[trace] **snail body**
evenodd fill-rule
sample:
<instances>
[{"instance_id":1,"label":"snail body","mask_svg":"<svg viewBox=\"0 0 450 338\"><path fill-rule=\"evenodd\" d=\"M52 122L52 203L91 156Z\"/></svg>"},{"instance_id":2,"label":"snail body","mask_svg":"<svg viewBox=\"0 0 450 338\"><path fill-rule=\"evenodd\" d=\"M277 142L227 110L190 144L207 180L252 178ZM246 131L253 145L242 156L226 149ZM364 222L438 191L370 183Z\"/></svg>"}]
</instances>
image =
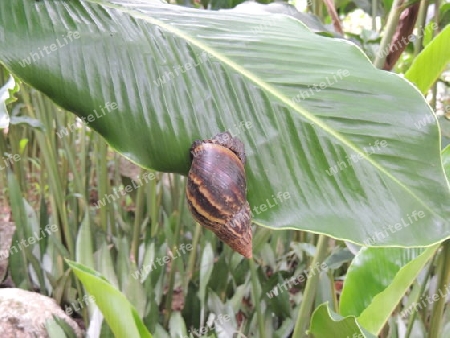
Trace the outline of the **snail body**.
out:
<instances>
[{"instance_id":1,"label":"snail body","mask_svg":"<svg viewBox=\"0 0 450 338\"><path fill-rule=\"evenodd\" d=\"M227 132L223 132L208 140L195 141L190 148L192 163L188 175L186 193L189 209L194 218L203 226L212 231L235 251L248 258L252 258L252 242L251 213L249 204L246 198L245 155L244 144L238 139L232 136Z\"/></svg>"}]
</instances>

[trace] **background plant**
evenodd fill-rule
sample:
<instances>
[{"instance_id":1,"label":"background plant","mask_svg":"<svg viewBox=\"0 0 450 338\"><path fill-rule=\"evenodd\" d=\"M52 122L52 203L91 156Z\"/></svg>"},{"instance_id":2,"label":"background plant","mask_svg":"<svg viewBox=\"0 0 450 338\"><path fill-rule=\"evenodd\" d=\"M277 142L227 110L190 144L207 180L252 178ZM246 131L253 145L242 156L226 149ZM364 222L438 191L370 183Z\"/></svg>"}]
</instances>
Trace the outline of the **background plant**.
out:
<instances>
[{"instance_id":1,"label":"background plant","mask_svg":"<svg viewBox=\"0 0 450 338\"><path fill-rule=\"evenodd\" d=\"M173 7L154 7L151 12L160 21L156 24L146 12L86 2L61 3L27 3L23 9L37 18L46 6L56 6L59 16L51 21L40 20L41 29L31 33L29 17L12 31L7 18L20 3L2 4L0 22L3 35L0 58L4 66L2 84L8 81L10 72L15 74L17 83L6 102L11 119L0 140L1 154L19 154L22 159L0 174L0 181L9 199L3 199L7 221L13 219L17 226L14 240L28 238L32 231L57 222L58 233L9 258L9 284L49 294L64 306L85 292L69 268L73 267L91 294L102 280L81 276L77 264L66 265L64 257L100 272L113 286L122 291L147 329L157 337L187 335L188 329L205 327L208 317L228 314L231 319L208 331L227 338L235 331L260 337L299 335L310 325L311 332L320 337L332 330L344 338L353 334L392 336L406 330L413 334L429 333L437 337L447 329L443 299L403 319L400 312L427 292L436 293L430 285L446 286L446 248L404 249L369 248L359 252L342 240L361 241L381 229L379 219L360 220L368 210L352 209L352 203L359 200L352 183L364 184L351 170L343 170L336 176L324 173L356 149L364 156L360 166L370 174L361 191L368 192L375 176L385 180L395 176L397 181L384 190L402 196L391 200L401 218L417 207L427 207L435 212L409 232L388 237L391 245L430 245L443 239L440 220L447 212L445 201L448 191L439 156L439 131L425 102L415 90L400 79L373 69L364 57L345 43L317 37L282 15L263 19L257 16L187 11ZM249 153L249 198L253 207L263 204L267 198L298 181L291 200L255 217L254 261L243 260L198 225L194 224L184 204L184 177L151 171L155 176L141 187L97 209L98 201L118 188L129 186L147 171L129 163L111 149L93 128L112 145L140 164L162 170L185 173L189 165L188 150L191 140L236 126L240 121L251 121L254 129L242 130L238 136L246 141ZM435 15L436 29L423 38L433 52L424 51L419 59L420 45L397 62L397 70L408 69L407 77L413 80L427 74L428 82L418 85L424 95L436 79L446 86L443 70L448 61L448 29L443 26L447 7L440 5L443 14ZM57 29L59 20L84 16L64 11L64 6L93 9L107 29L77 24L82 37L23 68L20 61L68 32ZM390 11L390 4L383 4L382 27L375 22L372 34L384 32L383 39L367 39L367 32L361 32L359 42L367 52L366 44L390 46L398 23L400 2ZM329 213L312 213L329 190L325 183L312 185L319 178L329 183L342 177L349 179L341 190L344 202ZM118 103L120 114L106 114L87 126L53 104L49 99L20 81L17 76L49 96L61 106L85 118L108 103ZM93 305L80 312L90 333L108 336L121 330L100 320ZM131 277L136 271L173 252L183 244L197 248L163 266L158 265L139 280ZM294 50L295 61L274 42L273 35L295 28L295 35L305 43ZM282 292L280 285L324 261L329 268ZM296 95L346 68L349 75L309 97ZM279 142L267 142L267 130L279 131L276 116L289 116L293 122ZM240 25L228 36L235 49L217 39L225 31L215 23L219 17L229 20L226 27ZM185 25L180 12L207 25L209 30L188 25L183 32L160 24ZM383 136L391 145L372 157L362 149ZM280 72L267 75L265 63L254 63L251 58L264 56L278 61ZM325 24L334 21L322 3L312 3L312 10ZM395 223L383 213L387 204L374 192L373 214ZM148 44L119 46L127 34L146 32L137 38L141 42L150 37ZM204 88L199 84L211 74L225 74L228 84L210 83ZM298 230L273 231L262 226L295 228L331 234L340 241ZM298 134L312 137L315 121L326 131L310 144L309 138L298 139ZM186 64L196 65L173 79L166 71ZM125 50L142 58L151 51L149 56L135 69ZM281 90L275 83L298 75L303 77ZM359 288L352 283L368 285L366 295L350 296ZM285 161L292 176L264 174L278 172ZM323 26L312 30L327 36L338 34ZM113 29L100 8L117 17ZM337 5L337 12L344 16L353 4ZM241 91L253 100L231 91L237 87L236 77L242 84ZM374 62L383 69L383 55L372 54ZM437 89L430 94L432 106L438 107ZM371 132L380 119L384 124L378 135ZM74 125L73 131L60 138L62 128ZM334 123L345 111L349 111L344 124ZM313 152L324 152L326 160L316 161ZM24 35L22 40L10 40L11 33ZM278 297L268 296L275 287L280 289ZM283 70L284 58L291 60L291 66ZM341 299L339 295L343 278L347 277ZM312 66L307 63L323 58L322 64ZM94 48L85 49L96 39L101 42ZM342 56L329 54L330 49L342 51ZM418 129L416 122L432 120ZM378 285L374 276L387 277ZM364 105L351 109L363 97ZM427 181L428 188L413 185ZM150 82L152 91L141 92ZM211 55L202 64L200 55ZM355 134L365 135L364 139L351 138ZM200 32L211 39L199 40ZM401 97L402 106L391 102ZM379 10L373 3L369 14ZM138 333L145 329L136 321ZM333 132L344 137L335 141ZM103 313L110 324L115 320ZM435 65L432 71L422 64ZM130 322L115 321L129 327ZM332 144L328 149L321 139ZM157 87L158 79L167 81ZM138 80L145 73L145 83ZM363 110L365 116L354 115Z\"/></svg>"}]
</instances>

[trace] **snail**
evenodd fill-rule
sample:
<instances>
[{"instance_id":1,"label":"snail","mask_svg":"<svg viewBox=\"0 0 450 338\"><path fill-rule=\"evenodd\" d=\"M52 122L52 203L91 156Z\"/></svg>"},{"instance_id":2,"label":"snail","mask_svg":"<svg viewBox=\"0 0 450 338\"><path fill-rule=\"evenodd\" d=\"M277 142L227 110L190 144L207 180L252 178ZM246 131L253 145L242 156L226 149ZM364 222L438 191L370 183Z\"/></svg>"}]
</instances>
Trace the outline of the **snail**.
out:
<instances>
[{"instance_id":1,"label":"snail","mask_svg":"<svg viewBox=\"0 0 450 338\"><path fill-rule=\"evenodd\" d=\"M195 220L203 226L215 233L217 237L228 245L235 251L247 258L252 258L252 242L251 213L249 204L246 198L247 189L244 165L246 159L244 145L238 138L234 137L228 132L223 132L207 140L198 140L193 143L190 149L192 163L188 175L186 194L189 209Z\"/></svg>"}]
</instances>

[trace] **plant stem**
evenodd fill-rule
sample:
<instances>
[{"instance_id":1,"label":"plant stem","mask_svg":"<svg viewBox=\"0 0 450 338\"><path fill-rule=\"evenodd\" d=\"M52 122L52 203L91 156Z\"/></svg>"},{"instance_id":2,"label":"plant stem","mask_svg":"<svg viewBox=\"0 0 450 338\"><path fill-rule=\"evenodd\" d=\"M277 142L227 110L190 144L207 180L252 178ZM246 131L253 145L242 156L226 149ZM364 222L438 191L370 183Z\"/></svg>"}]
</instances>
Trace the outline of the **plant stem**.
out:
<instances>
[{"instance_id":1,"label":"plant stem","mask_svg":"<svg viewBox=\"0 0 450 338\"><path fill-rule=\"evenodd\" d=\"M186 278L184 282L183 290L184 294L187 294L188 290L189 281L192 277L195 265L196 259L197 246L200 238L201 231L201 227L199 223L196 223L194 236L192 242L192 248L193 248L189 256L187 269L186 272Z\"/></svg>"},{"instance_id":2,"label":"plant stem","mask_svg":"<svg viewBox=\"0 0 450 338\"><path fill-rule=\"evenodd\" d=\"M171 263L171 267L168 280L168 291L166 296L165 309L166 309L164 319L164 327L168 328L169 321L171 316L172 308L172 297L175 280L176 266L174 261L172 259ZM185 202L185 198L183 193L178 194L178 207L175 213L176 213L174 235L174 239L173 244L171 249L174 253L179 246L181 228L181 216L183 212ZM180 183L178 177L177 179L178 183ZM177 185L180 187L182 186L179 184Z\"/></svg>"},{"instance_id":3,"label":"plant stem","mask_svg":"<svg viewBox=\"0 0 450 338\"><path fill-rule=\"evenodd\" d=\"M421 0L421 3L419 9L416 28L418 33L417 40L414 46L414 55L417 56L420 52L422 48L424 32L426 16L428 9L429 4L429 0Z\"/></svg>"},{"instance_id":4,"label":"plant stem","mask_svg":"<svg viewBox=\"0 0 450 338\"><path fill-rule=\"evenodd\" d=\"M437 104L437 82L435 82L432 88L432 99L431 104L430 104L433 109L434 112L436 112ZM438 35L439 31L439 10L435 10L434 20L436 25L434 29L433 30L433 38L434 38ZM435 3L435 8L438 9L440 8L440 0L436 0Z\"/></svg>"},{"instance_id":5,"label":"plant stem","mask_svg":"<svg viewBox=\"0 0 450 338\"><path fill-rule=\"evenodd\" d=\"M321 0L315 0L314 3L314 14L318 17L322 19L323 19L323 14L322 16L323 10L323 1Z\"/></svg>"},{"instance_id":6,"label":"plant stem","mask_svg":"<svg viewBox=\"0 0 450 338\"><path fill-rule=\"evenodd\" d=\"M377 0L372 0L371 16L372 18L372 30L375 31L377 30L376 24L377 10Z\"/></svg>"},{"instance_id":7,"label":"plant stem","mask_svg":"<svg viewBox=\"0 0 450 338\"><path fill-rule=\"evenodd\" d=\"M430 262L428 267L426 276L423 282L420 286L420 292L418 293L416 298L412 304L417 304L422 295L424 294L427 283L431 275L433 268L436 255L435 255L433 260ZM417 315L417 308L413 307L411 308L413 309L408 321L407 330L405 336L407 338L410 336L412 328L413 328L414 322Z\"/></svg>"},{"instance_id":8,"label":"plant stem","mask_svg":"<svg viewBox=\"0 0 450 338\"><path fill-rule=\"evenodd\" d=\"M310 315L311 309L315 298L316 290L318 284L319 278L319 273L313 273L307 280L300 309L298 313L297 319L293 333L293 337L303 337L308 326ZM319 235L315 256L313 260L311 266L315 267L320 265L324 260L326 256L328 247L328 238L324 235Z\"/></svg>"},{"instance_id":9,"label":"plant stem","mask_svg":"<svg viewBox=\"0 0 450 338\"><path fill-rule=\"evenodd\" d=\"M135 220L134 221L133 235L131 247L131 257L133 261L136 265L140 265L139 258L139 242L141 231L142 221L143 223L144 198L145 184L144 187L137 189L136 198ZM141 168L138 178L141 177L144 172Z\"/></svg>"},{"instance_id":10,"label":"plant stem","mask_svg":"<svg viewBox=\"0 0 450 338\"><path fill-rule=\"evenodd\" d=\"M157 173L153 170L149 170L149 173L153 174L155 178L150 181L148 187L147 201L148 205L147 207L150 214L150 230L146 230L151 234L147 235L147 238L153 238L156 234L158 229L159 221L159 208L160 202L158 197L162 194L157 194L157 186L159 179Z\"/></svg>"},{"instance_id":11,"label":"plant stem","mask_svg":"<svg viewBox=\"0 0 450 338\"><path fill-rule=\"evenodd\" d=\"M97 183L98 197L97 205L103 197L107 195L108 191L109 179L107 167L107 147L105 142L102 142L101 138L97 134L97 141L98 139L97 148L98 159L97 163L98 181ZM103 207L99 209L100 219L100 225L105 233L108 231L108 209L114 209L114 206L112 204ZM111 225L111 229L115 228Z\"/></svg>"},{"instance_id":12,"label":"plant stem","mask_svg":"<svg viewBox=\"0 0 450 338\"><path fill-rule=\"evenodd\" d=\"M260 332L258 337L265 338L265 332L264 319L261 311L260 300L260 295L257 294L258 286L258 281L257 272L254 260L253 258L249 260L249 262L251 271L252 293L253 300L255 309L257 313L257 318L259 329Z\"/></svg>"},{"instance_id":13,"label":"plant stem","mask_svg":"<svg viewBox=\"0 0 450 338\"><path fill-rule=\"evenodd\" d=\"M439 262L439 270L438 288L436 292L436 295L440 296L434 304L432 314L430 325L430 331L429 338L438 338L442 323L443 315L446 299L447 288L450 282L450 240L446 240L443 244L441 255Z\"/></svg>"},{"instance_id":14,"label":"plant stem","mask_svg":"<svg viewBox=\"0 0 450 338\"><path fill-rule=\"evenodd\" d=\"M392 6L388 19L385 32L381 41L379 50L378 50L374 64L378 69L382 69L384 65L389 49L391 42L400 18L401 11L400 7L403 1L404 0L394 0Z\"/></svg>"}]
</instances>

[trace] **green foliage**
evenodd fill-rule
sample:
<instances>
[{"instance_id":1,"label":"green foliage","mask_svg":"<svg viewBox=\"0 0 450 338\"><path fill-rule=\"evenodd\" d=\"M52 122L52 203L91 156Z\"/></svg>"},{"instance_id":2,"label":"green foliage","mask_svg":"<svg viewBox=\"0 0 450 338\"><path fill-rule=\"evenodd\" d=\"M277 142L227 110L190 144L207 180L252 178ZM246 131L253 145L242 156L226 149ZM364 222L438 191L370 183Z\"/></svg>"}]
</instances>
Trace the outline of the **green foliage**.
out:
<instances>
[{"instance_id":1,"label":"green foliage","mask_svg":"<svg viewBox=\"0 0 450 338\"><path fill-rule=\"evenodd\" d=\"M322 37L312 33L297 21L285 16L264 16L196 11L172 6L150 5L133 9L104 2L73 1L68 4L49 2L45 4L61 14L52 23L29 32L28 21L45 21L44 3L30 3L21 11L13 9L23 4L2 4L4 28L16 23L14 36L21 35L20 42L14 42L6 29L5 38L12 40L8 49L0 51L0 58L11 71L52 97L55 102L74 112L96 130L116 149L140 165L162 171L186 173L189 167L189 147L193 140L208 138L220 131L229 130L244 141L247 151L248 198L253 210L255 224L278 229L292 228L320 233L366 245L430 245L441 240L442 231L450 230L445 220L450 208L441 202L449 197L448 187L441 184L444 179L438 144L437 123L417 124L432 114L423 97L408 83L399 77L375 69L359 50L345 42ZM71 22L72 41L52 54L22 67L23 61L42 45L60 38L59 31L66 29L66 19ZM397 231L384 238L372 240L374 235L387 223L394 223L415 210L424 214L420 222L413 222L408 233ZM89 8L89 15L82 20L75 20L81 8ZM234 50L222 43L225 38L235 42ZM269 70L256 61L262 58L272 65ZM116 64L129 71L115 72ZM364 109L356 104L364 96ZM98 41L95 49L89 48L93 40ZM37 75L48 71L49 79ZM137 37L132 42L126 37L130 34ZM253 29L264 34L248 34ZM288 50L282 47L296 41ZM92 70L86 69L86 58ZM281 168L275 163L287 163ZM361 223L358 217L364 217L366 221ZM399 118L404 121L398 129ZM167 95L175 90L178 95ZM99 52L104 58L95 57ZM139 71L132 71L139 64Z\"/></svg>"},{"instance_id":2,"label":"green foliage","mask_svg":"<svg viewBox=\"0 0 450 338\"><path fill-rule=\"evenodd\" d=\"M317 337L326 337L331 332L339 332L337 336L342 337L369 338L375 338L376 336L364 330L358 323L355 317L347 317L345 318L336 313L335 313L328 308L327 304L322 304L314 311L310 332Z\"/></svg>"},{"instance_id":3,"label":"green foliage","mask_svg":"<svg viewBox=\"0 0 450 338\"><path fill-rule=\"evenodd\" d=\"M297 12L292 6L276 4L229 11L208 11L150 2L93 0L55 1L11 1L0 3L0 62L5 66L0 75L0 166L7 160L7 168L0 171L0 208L4 205L16 227L7 271L0 270L0 280L53 297L70 316L81 317L89 337L233 337L301 337L307 328L314 337L368 337L425 336L447 336L450 315L443 296L426 306L417 308L435 284L442 293L450 281L450 253L448 241L438 249L449 233L448 198L449 147L440 154L440 134L436 119L424 97L400 76L375 69L370 63L388 27L364 28L362 33L343 36L361 45L367 57L323 24L334 22L321 1L310 4L318 16ZM248 196L254 215L253 261L243 259L190 217L184 197L185 177L174 173L186 174L190 164L189 149L191 142L229 129L246 144ZM439 21L442 32L435 37L429 28L423 40L424 50L416 57L409 45L395 68L397 72L410 68L406 75L425 95L448 64L448 4L441 4ZM387 17L393 1L379 3L345 1L338 4L341 15L359 6ZM45 324L51 338L73 334L65 322L50 320ZM194 7L234 8L240 1L193 2ZM379 247L361 248L351 242ZM115 150L143 167L138 168Z\"/></svg>"},{"instance_id":4,"label":"green foliage","mask_svg":"<svg viewBox=\"0 0 450 338\"><path fill-rule=\"evenodd\" d=\"M362 249L353 261L349 268L341 297L340 308L340 314L344 316L356 316L360 324L371 333L378 335L389 317L409 287L427 262L436 252L438 245L427 249L373 248ZM360 287L364 282L364 290Z\"/></svg>"},{"instance_id":5,"label":"green foliage","mask_svg":"<svg viewBox=\"0 0 450 338\"><path fill-rule=\"evenodd\" d=\"M122 293L111 285L104 277L100 276L94 271L78 263L67 261L67 262L88 292L94 297L95 303L99 308L117 338L134 337L151 338L151 335L143 324L135 308L130 304Z\"/></svg>"},{"instance_id":6,"label":"green foliage","mask_svg":"<svg viewBox=\"0 0 450 338\"><path fill-rule=\"evenodd\" d=\"M420 91L424 94L428 91L436 80L444 70L446 66L450 61L450 25L443 29L441 33L426 46L425 48L415 59L409 70L406 72L405 77L416 85Z\"/></svg>"}]
</instances>

